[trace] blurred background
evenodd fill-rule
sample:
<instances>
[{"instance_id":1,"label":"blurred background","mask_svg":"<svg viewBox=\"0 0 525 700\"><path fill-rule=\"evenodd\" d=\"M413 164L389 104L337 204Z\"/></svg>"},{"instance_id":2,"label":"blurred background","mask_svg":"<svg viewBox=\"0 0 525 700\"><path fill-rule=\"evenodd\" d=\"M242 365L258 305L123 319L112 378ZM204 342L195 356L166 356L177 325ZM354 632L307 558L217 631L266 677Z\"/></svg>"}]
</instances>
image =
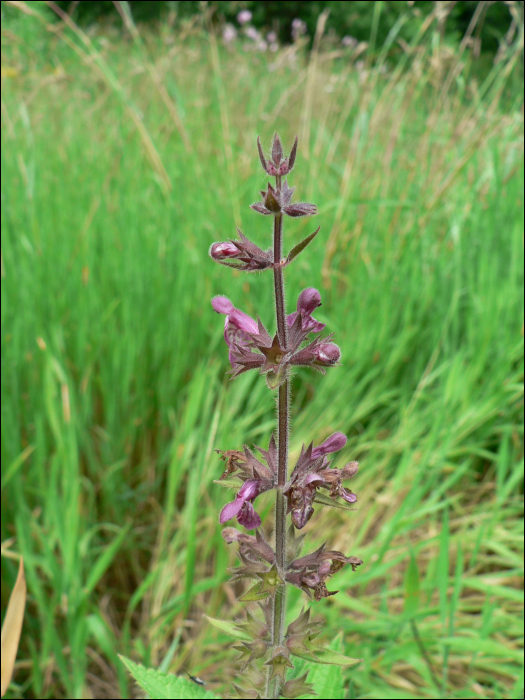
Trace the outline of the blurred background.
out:
<instances>
[{"instance_id":1,"label":"blurred background","mask_svg":"<svg viewBox=\"0 0 525 700\"><path fill-rule=\"evenodd\" d=\"M208 624L202 614L231 619L241 613L240 588L227 583L236 553L222 541L217 513L231 495L212 483L224 470L215 450L267 443L275 421L274 402L262 379L250 373L230 383L222 320L211 309L210 298L220 293L273 328L271 275L247 275L213 264L207 253L212 242L234 237L236 225L265 249L271 242L271 225L248 208L267 181L257 158L257 134L267 150L277 129L287 150L299 135L298 163L290 179L299 200L318 204L317 218L286 221L285 250L321 225L316 241L286 270L288 311L306 285L320 288L324 302L317 315L343 349L342 364L324 376L301 369L293 382L292 461L305 441L320 442L337 429L350 436L335 465L358 459L361 471L351 484L359 499L356 513L319 508L308 524L308 552L322 543L365 560L359 571L339 571L330 586L338 595L311 606L325 621L330 639L341 631L344 654L365 660L345 675L347 698L522 698L523 688L523 2L2 2L2 329L2 616L23 554L29 594L15 674L8 698L119 698L139 695L117 654L175 673L194 672L222 697L235 673L228 637ZM289 596L290 620L306 601L296 589ZM262 516L272 517L272 497L258 499Z\"/></svg>"}]
</instances>

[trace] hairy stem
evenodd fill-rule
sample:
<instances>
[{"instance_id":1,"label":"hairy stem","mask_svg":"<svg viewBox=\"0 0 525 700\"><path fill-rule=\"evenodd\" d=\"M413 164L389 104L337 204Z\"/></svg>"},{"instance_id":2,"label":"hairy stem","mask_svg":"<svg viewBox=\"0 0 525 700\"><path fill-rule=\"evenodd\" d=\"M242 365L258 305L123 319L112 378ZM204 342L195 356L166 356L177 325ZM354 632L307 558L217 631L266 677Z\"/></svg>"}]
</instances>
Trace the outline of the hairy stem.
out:
<instances>
[{"instance_id":1,"label":"hairy stem","mask_svg":"<svg viewBox=\"0 0 525 700\"><path fill-rule=\"evenodd\" d=\"M278 389L278 487L276 491L275 526L275 534L276 562L278 569L283 576L286 565L286 500L282 492L282 487L286 484L287 474L289 431L289 380L288 377ZM287 330L284 299L284 276L282 267L276 266L274 270L274 285L277 326L277 331L281 348L287 348ZM284 641L284 628L286 609L286 589L284 585L278 587L273 600L273 619L272 642L273 647L282 646ZM282 213L275 216L274 225L274 262L279 263L282 256ZM275 678L267 683L267 698L279 698L282 683L279 678ZM279 176L276 183L277 189L281 185Z\"/></svg>"}]
</instances>

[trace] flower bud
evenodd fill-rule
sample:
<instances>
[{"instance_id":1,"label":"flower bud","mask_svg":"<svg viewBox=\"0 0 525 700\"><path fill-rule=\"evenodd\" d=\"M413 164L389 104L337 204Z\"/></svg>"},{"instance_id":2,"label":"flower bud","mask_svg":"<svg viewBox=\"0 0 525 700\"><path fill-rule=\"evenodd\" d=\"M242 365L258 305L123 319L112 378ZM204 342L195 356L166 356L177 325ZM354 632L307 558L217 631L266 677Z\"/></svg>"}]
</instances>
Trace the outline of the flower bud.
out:
<instances>
[{"instance_id":1,"label":"flower bud","mask_svg":"<svg viewBox=\"0 0 525 700\"><path fill-rule=\"evenodd\" d=\"M232 303L227 297L223 296L217 296L212 299L211 303L214 310L218 313L225 314L227 315L233 312L235 308Z\"/></svg>"},{"instance_id":2,"label":"flower bud","mask_svg":"<svg viewBox=\"0 0 525 700\"><path fill-rule=\"evenodd\" d=\"M239 250L233 243L227 242L216 242L210 247L209 254L214 260L219 261L227 259L238 258L243 254Z\"/></svg>"},{"instance_id":3,"label":"flower bud","mask_svg":"<svg viewBox=\"0 0 525 700\"><path fill-rule=\"evenodd\" d=\"M315 349L315 357L314 364L322 366L330 366L336 364L339 360L341 356L340 348L335 343L320 343Z\"/></svg>"},{"instance_id":4,"label":"flower bud","mask_svg":"<svg viewBox=\"0 0 525 700\"><path fill-rule=\"evenodd\" d=\"M321 304L321 295L319 291L313 287L309 287L304 289L299 296L297 304L297 310L305 315L311 315L317 307L318 308Z\"/></svg>"}]
</instances>

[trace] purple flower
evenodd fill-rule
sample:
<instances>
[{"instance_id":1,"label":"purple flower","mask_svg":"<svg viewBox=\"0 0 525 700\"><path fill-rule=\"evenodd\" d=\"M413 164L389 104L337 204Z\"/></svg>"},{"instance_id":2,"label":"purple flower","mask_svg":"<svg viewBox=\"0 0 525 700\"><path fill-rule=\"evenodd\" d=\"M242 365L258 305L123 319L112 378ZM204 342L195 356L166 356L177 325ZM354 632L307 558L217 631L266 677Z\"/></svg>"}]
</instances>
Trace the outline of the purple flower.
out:
<instances>
[{"instance_id":1,"label":"purple flower","mask_svg":"<svg viewBox=\"0 0 525 700\"><path fill-rule=\"evenodd\" d=\"M302 330L309 330L316 333L322 331L326 325L318 322L310 315L321 305L321 296L319 291L315 288L309 287L302 291L298 298L297 307L297 311L292 313L287 316L287 324L291 327L299 314L301 316L302 324Z\"/></svg>"},{"instance_id":2,"label":"purple flower","mask_svg":"<svg viewBox=\"0 0 525 700\"><path fill-rule=\"evenodd\" d=\"M336 573L346 564L350 564L353 571L364 562L360 559L353 556L347 557L339 551L332 550L326 551L323 544L319 549L312 553L296 560L289 564L286 579L291 584L303 589L310 596L309 589L313 590L315 601L338 593L328 591L325 583L326 579Z\"/></svg>"},{"instance_id":3,"label":"purple flower","mask_svg":"<svg viewBox=\"0 0 525 700\"><path fill-rule=\"evenodd\" d=\"M347 437L341 432L336 432L315 448L312 450L312 459L316 459L327 454L337 452L345 446L347 442Z\"/></svg>"},{"instance_id":4,"label":"purple flower","mask_svg":"<svg viewBox=\"0 0 525 700\"><path fill-rule=\"evenodd\" d=\"M257 29L251 26L248 26L244 31L246 36L250 39L255 42L259 41L260 37L260 35Z\"/></svg>"},{"instance_id":5,"label":"purple flower","mask_svg":"<svg viewBox=\"0 0 525 700\"><path fill-rule=\"evenodd\" d=\"M299 18L295 18L292 22L292 36L294 40L297 40L300 36L305 34L307 31L307 26L305 22Z\"/></svg>"},{"instance_id":6,"label":"purple flower","mask_svg":"<svg viewBox=\"0 0 525 700\"><path fill-rule=\"evenodd\" d=\"M272 249L264 251L244 235L241 230L237 228L239 239L213 243L209 250L209 254L215 261L227 266L240 270L249 272L261 270L265 269L274 265Z\"/></svg>"},{"instance_id":7,"label":"purple flower","mask_svg":"<svg viewBox=\"0 0 525 700\"><path fill-rule=\"evenodd\" d=\"M242 10L238 13L237 18L237 20L240 25L243 25L249 22L252 18L252 13L248 10Z\"/></svg>"},{"instance_id":8,"label":"purple flower","mask_svg":"<svg viewBox=\"0 0 525 700\"><path fill-rule=\"evenodd\" d=\"M336 432L314 449L312 443L306 449L303 444L301 454L283 491L288 501L288 510L291 514L292 522L297 529L301 529L308 522L314 511L313 504L317 488L329 489L329 496L333 499L340 497L351 504L357 500L357 496L350 491L342 487L342 481L354 477L358 470L358 462L350 462L342 469L337 469L332 467L326 456L343 448L347 441L346 436L340 432Z\"/></svg>"},{"instance_id":9,"label":"purple flower","mask_svg":"<svg viewBox=\"0 0 525 700\"><path fill-rule=\"evenodd\" d=\"M231 43L235 39L237 35L237 31L232 24L227 23L224 27L222 35L224 42L227 44Z\"/></svg>"},{"instance_id":10,"label":"purple flower","mask_svg":"<svg viewBox=\"0 0 525 700\"><path fill-rule=\"evenodd\" d=\"M260 484L259 480L253 479L248 479L239 490L234 501L224 506L220 514L220 523L223 524L237 516L237 521L247 529L251 530L261 526L261 518L255 511L251 502L259 495L260 489Z\"/></svg>"},{"instance_id":11,"label":"purple flower","mask_svg":"<svg viewBox=\"0 0 525 700\"><path fill-rule=\"evenodd\" d=\"M346 35L342 38L341 42L343 46L348 47L355 48L356 45L357 47L358 41L354 37L347 35Z\"/></svg>"},{"instance_id":12,"label":"purple flower","mask_svg":"<svg viewBox=\"0 0 525 700\"><path fill-rule=\"evenodd\" d=\"M257 334L259 329L255 320L245 313L235 308L230 300L224 296L217 296L212 299L212 306L217 313L226 314L224 334L225 340L230 350L229 355L230 363L234 366L233 349L234 344L240 347L245 348L256 347L250 334Z\"/></svg>"}]
</instances>

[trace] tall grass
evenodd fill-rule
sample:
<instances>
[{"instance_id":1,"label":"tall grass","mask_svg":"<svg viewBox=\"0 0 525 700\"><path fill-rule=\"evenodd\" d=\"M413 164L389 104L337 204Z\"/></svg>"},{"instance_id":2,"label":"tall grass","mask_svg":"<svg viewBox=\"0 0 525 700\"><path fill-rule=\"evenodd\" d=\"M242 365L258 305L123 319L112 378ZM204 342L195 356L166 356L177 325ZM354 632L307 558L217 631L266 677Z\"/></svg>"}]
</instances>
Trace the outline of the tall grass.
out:
<instances>
[{"instance_id":1,"label":"tall grass","mask_svg":"<svg viewBox=\"0 0 525 700\"><path fill-rule=\"evenodd\" d=\"M294 381L293 449L340 429L351 436L343 459L360 459L359 509L350 520L329 514L310 536L366 561L357 573L339 573L333 583L341 592L322 607L328 631L341 630L345 653L365 661L348 675L348 697L522 697L523 465L523 98L520 75L524 33L521 24L487 77L479 80L467 43L456 53L440 42L434 14L411 46L398 47L395 36L361 65L322 37L322 17L310 56L297 45L266 56L239 45L227 50L197 25L174 35L167 26L155 33L137 30L128 19L129 33L88 36L74 26L50 29L33 4L11 3L20 9L20 22L3 29L2 164L2 545L2 579L8 591L16 576L16 556L23 553L28 585L28 603L12 697L130 697L131 688L117 653L175 672L196 671L220 695L233 675L226 638L206 624L201 614L235 616L240 590L225 583L235 555L224 547L216 515L227 494L210 484L222 468L212 449L268 440L274 410L261 383L243 375L229 389L227 406L222 403L226 366L221 331L208 299L224 292L237 304L228 274L206 258L210 242L232 235L236 224L267 247L270 233L248 207L254 186L264 186L253 157L256 134L266 143L276 127L288 143L297 131L301 144L304 200L321 202L323 267L300 258L289 274L289 307L306 284L320 287L329 313L323 318L346 350L342 366L322 380L301 370ZM257 275L243 283L269 307L269 289ZM303 603L298 592L289 604L294 615ZM320 410L327 434L316 432Z\"/></svg>"}]
</instances>

